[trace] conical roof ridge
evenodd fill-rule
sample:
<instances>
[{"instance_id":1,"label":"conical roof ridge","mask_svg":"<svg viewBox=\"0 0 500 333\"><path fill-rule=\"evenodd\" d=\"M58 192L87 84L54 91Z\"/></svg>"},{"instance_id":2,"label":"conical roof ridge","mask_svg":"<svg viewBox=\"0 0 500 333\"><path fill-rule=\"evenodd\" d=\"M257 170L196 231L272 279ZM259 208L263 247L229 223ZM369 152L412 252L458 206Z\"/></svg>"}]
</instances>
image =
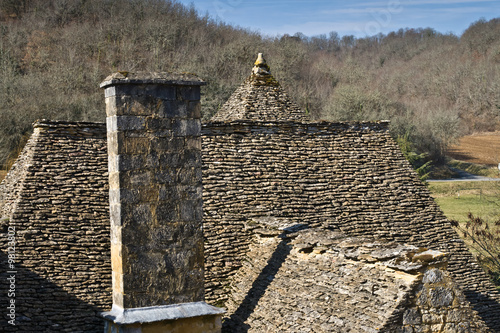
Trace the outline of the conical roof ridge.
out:
<instances>
[{"instance_id":1,"label":"conical roof ridge","mask_svg":"<svg viewBox=\"0 0 500 333\"><path fill-rule=\"evenodd\" d=\"M236 121L240 120L259 121L294 121L307 122L309 118L304 111L299 108L290 98L273 76L262 54L260 52L252 70L252 74L241 84L217 113L212 117L211 121Z\"/></svg>"}]
</instances>

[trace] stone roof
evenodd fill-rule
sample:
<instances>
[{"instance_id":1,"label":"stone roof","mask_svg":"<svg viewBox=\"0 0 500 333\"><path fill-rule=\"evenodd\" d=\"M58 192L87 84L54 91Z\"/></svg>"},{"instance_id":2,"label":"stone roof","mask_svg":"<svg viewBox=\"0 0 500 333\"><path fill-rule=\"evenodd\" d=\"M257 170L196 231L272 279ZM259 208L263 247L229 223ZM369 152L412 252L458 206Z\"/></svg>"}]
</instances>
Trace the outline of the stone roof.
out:
<instances>
[{"instance_id":1,"label":"stone roof","mask_svg":"<svg viewBox=\"0 0 500 333\"><path fill-rule=\"evenodd\" d=\"M110 237L108 189L106 127L101 123L50 121L41 120L34 123L34 132L17 161L0 186L0 230L6 233L8 227L15 229L16 327L2 322L2 332L102 332L102 321L96 314L111 306L111 280ZM7 281L7 237L0 237L0 265L4 268L0 272L0 280ZM0 285L0 304L8 304L6 282Z\"/></svg>"},{"instance_id":2,"label":"stone roof","mask_svg":"<svg viewBox=\"0 0 500 333\"><path fill-rule=\"evenodd\" d=\"M484 323L470 307L463 294L446 272L447 254L410 245L382 242L367 237L363 238L349 237L340 233L327 230L308 229L292 233L280 232L274 235L265 227L256 230L254 239L246 258L246 263L231 280L231 298L226 303L228 310L223 332L398 332L459 332L461 328L469 332L486 332L487 328Z\"/></svg>"},{"instance_id":3,"label":"stone roof","mask_svg":"<svg viewBox=\"0 0 500 333\"><path fill-rule=\"evenodd\" d=\"M228 281L246 265L245 257L251 245L252 233L247 230L253 222L272 221L278 229L303 224L311 228L339 230L350 237L374 236L378 239L440 250L450 254L449 272L464 291L468 299L490 327L500 328L500 296L486 274L478 265L462 241L402 154L397 144L390 136L387 122L314 123L233 121L208 123L203 126L203 174L204 228L206 236L206 296L209 301L224 302Z\"/></svg>"},{"instance_id":4,"label":"stone roof","mask_svg":"<svg viewBox=\"0 0 500 333\"><path fill-rule=\"evenodd\" d=\"M56 121L38 120L33 124L34 132L25 146L22 153L11 168L5 178L1 183L0 198L0 217L5 217L9 216L14 212L16 205L26 192L23 186L26 179L30 180L29 176L33 176L33 169L36 165L36 162L41 162L43 158L47 158L50 162L54 162L59 158L63 157L65 152L70 153L72 149L74 154L72 157L79 156L74 161L79 160L79 169L83 169L86 165L91 166L96 156L89 156L89 150L81 145L87 142L99 142L101 145L100 149L106 151L102 144L101 140L106 137L106 131L102 124L91 122L76 122ZM41 182L44 176L51 176L49 172L55 172L55 169L48 169L51 171L43 173L38 169L38 173ZM72 167L66 172L76 172ZM56 147L63 148L60 150Z\"/></svg>"},{"instance_id":5,"label":"stone roof","mask_svg":"<svg viewBox=\"0 0 500 333\"><path fill-rule=\"evenodd\" d=\"M493 328L496 324L498 303L491 303L497 297L486 278L433 202L424 186L420 184L387 132L387 123L240 122L203 125L203 182L207 301L213 304L227 304L231 315L250 304L254 310L241 324L266 331L266 327L281 327L276 331L305 333L307 324L316 325L328 312L340 310L339 303L353 311L354 317L330 316L323 324L329 330L338 327L388 327L391 322L401 326L405 309L417 307L416 303L404 303L405 295L418 294L419 278L404 266L391 264L372 266L373 246L366 253L353 251L369 247L365 241L343 247L329 230L338 228L348 237L360 237L367 234L385 241L391 237L397 242L452 251L449 265L452 278L460 277L459 286L470 288L467 298ZM16 308L20 319L18 327L27 331L36 330L101 332L100 319L91 320L92 315L109 309L111 303L110 282L108 186L105 124L42 121L35 124L35 131L15 166L0 186L0 197L8 207L2 211L8 224L16 228L16 248L20 264L16 288L23 297ZM270 283L253 308L252 293L243 293L261 274ZM361 286L373 284L375 275L379 285L386 293L365 294ZM285 259L272 275L264 267L280 257ZM312 230L282 239L283 229L292 235L298 227ZM458 298L450 311L467 308L467 304ZM323 282L324 298L313 288ZM372 309L369 315L363 315L363 303ZM3 251L0 265L7 265L7 257ZM423 309L419 308L407 315L423 314ZM354 279L358 275L366 278L366 284ZM386 313L392 313L393 321L386 322ZM335 297L341 300L336 305L329 301ZM2 304L7 294L1 292ZM463 316L474 316L469 310ZM1 247L7 248L5 237ZM273 310L273 321L268 317ZM356 274L343 274L350 270Z\"/></svg>"},{"instance_id":6,"label":"stone roof","mask_svg":"<svg viewBox=\"0 0 500 333\"><path fill-rule=\"evenodd\" d=\"M252 70L252 74L241 84L228 100L212 118L211 121L231 121L240 120L263 121L308 121L309 116L294 103L273 76L268 65L260 52Z\"/></svg>"}]
</instances>

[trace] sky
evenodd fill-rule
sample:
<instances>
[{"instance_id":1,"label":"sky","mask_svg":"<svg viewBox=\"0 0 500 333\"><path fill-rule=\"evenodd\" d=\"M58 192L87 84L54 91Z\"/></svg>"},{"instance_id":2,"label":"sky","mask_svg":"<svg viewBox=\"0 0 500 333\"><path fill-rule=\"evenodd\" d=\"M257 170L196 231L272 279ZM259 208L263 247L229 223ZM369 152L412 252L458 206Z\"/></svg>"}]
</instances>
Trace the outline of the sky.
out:
<instances>
[{"instance_id":1,"label":"sky","mask_svg":"<svg viewBox=\"0 0 500 333\"><path fill-rule=\"evenodd\" d=\"M253 0L178 0L182 4L193 5L200 15L208 14L212 18L231 25L252 30L267 36L280 36L286 34L293 35L299 31L307 36L327 35L333 31L337 32L340 36L351 35L358 37L372 36L381 33L385 34L403 28L432 28L441 33L452 33L459 36L474 22L482 18L489 20L496 17L500 17L500 0L376 0L372 1L364 0Z\"/></svg>"}]
</instances>

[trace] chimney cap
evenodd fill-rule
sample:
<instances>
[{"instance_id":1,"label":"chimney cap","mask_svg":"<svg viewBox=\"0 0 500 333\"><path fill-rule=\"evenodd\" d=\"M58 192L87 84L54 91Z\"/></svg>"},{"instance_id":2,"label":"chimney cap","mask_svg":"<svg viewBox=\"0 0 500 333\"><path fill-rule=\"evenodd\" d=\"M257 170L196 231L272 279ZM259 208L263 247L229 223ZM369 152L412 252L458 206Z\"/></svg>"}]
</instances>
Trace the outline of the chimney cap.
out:
<instances>
[{"instance_id":1,"label":"chimney cap","mask_svg":"<svg viewBox=\"0 0 500 333\"><path fill-rule=\"evenodd\" d=\"M167 72L134 72L120 71L112 74L105 79L100 85L101 88L105 88L109 86L120 84L152 84L175 85L194 85L199 86L207 84L194 74L185 72L181 73Z\"/></svg>"}]
</instances>

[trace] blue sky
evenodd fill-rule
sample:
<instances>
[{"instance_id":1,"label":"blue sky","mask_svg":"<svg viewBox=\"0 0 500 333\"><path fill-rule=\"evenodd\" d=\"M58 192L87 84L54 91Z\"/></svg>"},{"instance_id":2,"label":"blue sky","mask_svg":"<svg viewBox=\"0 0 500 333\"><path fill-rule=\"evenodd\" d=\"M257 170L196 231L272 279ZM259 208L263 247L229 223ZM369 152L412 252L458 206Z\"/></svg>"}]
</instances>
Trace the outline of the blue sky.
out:
<instances>
[{"instance_id":1,"label":"blue sky","mask_svg":"<svg viewBox=\"0 0 500 333\"><path fill-rule=\"evenodd\" d=\"M340 36L351 35L358 37L371 36L380 33L386 33L403 28L423 28L430 27L442 33L450 32L459 35L472 23L481 18L488 20L500 16L500 0L377 0L373 1L363 0L340 1L336 0L204 0L196 1L180 0L185 5L193 4L201 15L208 13L212 18L217 19L231 25L249 29L270 36L288 34L292 35L299 31L308 36L327 34L331 31L336 31Z\"/></svg>"}]
</instances>

